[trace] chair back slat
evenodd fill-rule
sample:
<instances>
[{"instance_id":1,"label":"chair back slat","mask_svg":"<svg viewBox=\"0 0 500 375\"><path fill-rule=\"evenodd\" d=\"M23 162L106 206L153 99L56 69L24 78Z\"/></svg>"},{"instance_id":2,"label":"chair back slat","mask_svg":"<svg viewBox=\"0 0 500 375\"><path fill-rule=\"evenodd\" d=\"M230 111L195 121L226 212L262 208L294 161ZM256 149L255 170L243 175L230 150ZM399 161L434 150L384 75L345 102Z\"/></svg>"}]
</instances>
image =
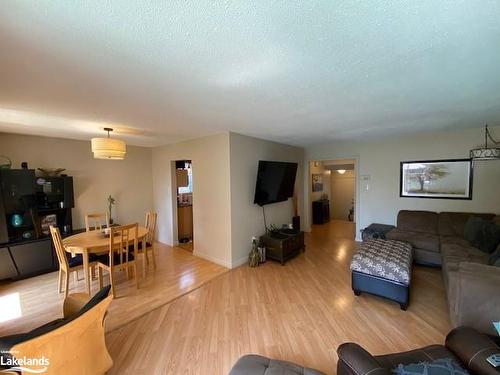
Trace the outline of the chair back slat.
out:
<instances>
[{"instance_id":1,"label":"chair back slat","mask_svg":"<svg viewBox=\"0 0 500 375\"><path fill-rule=\"evenodd\" d=\"M146 217L145 226L148 230L148 234L146 236L146 241L149 243L153 244L155 237L157 218L157 213L155 212L150 211L146 213Z\"/></svg>"},{"instance_id":2,"label":"chair back slat","mask_svg":"<svg viewBox=\"0 0 500 375\"><path fill-rule=\"evenodd\" d=\"M62 240L59 229L56 227L51 225L49 228L56 252L56 253L59 263L60 268L64 270L68 270L69 268L68 259L67 261L66 253Z\"/></svg>"},{"instance_id":3,"label":"chair back slat","mask_svg":"<svg viewBox=\"0 0 500 375\"><path fill-rule=\"evenodd\" d=\"M89 214L85 215L85 223L86 231L88 232L92 230L101 230L106 227L109 227L109 218L107 212L106 214L102 213L92 213L94 214Z\"/></svg>"},{"instance_id":4,"label":"chair back slat","mask_svg":"<svg viewBox=\"0 0 500 375\"><path fill-rule=\"evenodd\" d=\"M113 227L110 228L109 254L110 260L110 265L114 265L114 255L115 253L120 255L121 264L123 264L123 257L125 257L125 261L128 262L129 246L131 239L134 238L134 256L137 256L138 244L138 223L137 223Z\"/></svg>"}]
</instances>

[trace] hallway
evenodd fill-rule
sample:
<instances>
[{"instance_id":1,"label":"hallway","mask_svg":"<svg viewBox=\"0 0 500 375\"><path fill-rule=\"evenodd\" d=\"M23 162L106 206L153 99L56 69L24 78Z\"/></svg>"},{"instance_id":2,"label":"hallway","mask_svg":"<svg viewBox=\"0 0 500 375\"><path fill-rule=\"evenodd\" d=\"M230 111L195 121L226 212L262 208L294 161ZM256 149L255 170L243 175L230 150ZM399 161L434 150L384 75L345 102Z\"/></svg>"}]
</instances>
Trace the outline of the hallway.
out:
<instances>
[{"instance_id":1,"label":"hallway","mask_svg":"<svg viewBox=\"0 0 500 375\"><path fill-rule=\"evenodd\" d=\"M356 223L345 220L331 220L324 224L312 225L311 230L311 236L315 237L317 235L328 238L335 238L353 240L355 239Z\"/></svg>"}]
</instances>

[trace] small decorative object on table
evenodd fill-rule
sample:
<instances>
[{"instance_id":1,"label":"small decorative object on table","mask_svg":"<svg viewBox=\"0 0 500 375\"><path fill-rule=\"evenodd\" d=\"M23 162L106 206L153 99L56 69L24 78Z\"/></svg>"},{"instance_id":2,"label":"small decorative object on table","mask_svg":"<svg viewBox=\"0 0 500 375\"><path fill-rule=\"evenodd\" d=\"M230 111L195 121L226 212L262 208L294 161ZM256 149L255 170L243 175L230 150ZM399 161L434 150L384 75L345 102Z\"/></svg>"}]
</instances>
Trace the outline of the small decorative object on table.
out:
<instances>
[{"instance_id":1,"label":"small decorative object on table","mask_svg":"<svg viewBox=\"0 0 500 375\"><path fill-rule=\"evenodd\" d=\"M257 247L257 239L258 238L254 237L252 239L252 249L249 255L249 266L251 267L255 267L259 266L260 258L259 253Z\"/></svg>"},{"instance_id":2,"label":"small decorative object on table","mask_svg":"<svg viewBox=\"0 0 500 375\"><path fill-rule=\"evenodd\" d=\"M110 194L107 199L108 203L109 222L109 224L111 224L113 223L112 214L112 206L115 205L116 201Z\"/></svg>"}]
</instances>

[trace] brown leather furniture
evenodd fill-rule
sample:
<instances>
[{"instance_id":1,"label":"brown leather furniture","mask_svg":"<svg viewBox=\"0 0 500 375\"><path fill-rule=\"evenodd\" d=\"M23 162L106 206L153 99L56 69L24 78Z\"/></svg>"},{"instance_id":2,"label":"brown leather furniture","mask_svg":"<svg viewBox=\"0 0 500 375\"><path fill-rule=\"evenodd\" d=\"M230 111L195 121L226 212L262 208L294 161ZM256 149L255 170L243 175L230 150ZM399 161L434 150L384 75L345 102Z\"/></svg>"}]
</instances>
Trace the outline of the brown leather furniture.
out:
<instances>
[{"instance_id":1,"label":"brown leather furniture","mask_svg":"<svg viewBox=\"0 0 500 375\"><path fill-rule=\"evenodd\" d=\"M487 357L495 353L500 353L500 348L487 336L467 327L462 327L452 330L448 335L444 345L433 345L411 351L386 355L373 356L360 346L354 343L346 343L341 345L337 351L339 359L337 366L337 375L392 375L391 370L401 364L406 365L446 358L451 358L461 365L472 375L496 375L500 373L486 361Z\"/></svg>"}]
</instances>

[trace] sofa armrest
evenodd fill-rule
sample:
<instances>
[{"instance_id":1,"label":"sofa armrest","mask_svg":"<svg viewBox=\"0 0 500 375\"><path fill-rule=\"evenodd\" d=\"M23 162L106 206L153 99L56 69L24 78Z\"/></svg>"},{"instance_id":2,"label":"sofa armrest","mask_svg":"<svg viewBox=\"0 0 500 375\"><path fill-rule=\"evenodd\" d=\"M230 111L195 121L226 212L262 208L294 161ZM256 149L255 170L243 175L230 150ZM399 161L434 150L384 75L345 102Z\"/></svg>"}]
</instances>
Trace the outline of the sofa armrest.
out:
<instances>
[{"instance_id":1,"label":"sofa armrest","mask_svg":"<svg viewBox=\"0 0 500 375\"><path fill-rule=\"evenodd\" d=\"M466 327L460 327L453 330L447 335L446 342L446 347L456 355L468 369L471 373L479 375L498 375L497 370L490 365L486 360L487 357L495 353L500 353L500 349L487 335L481 334L472 328Z\"/></svg>"},{"instance_id":2,"label":"sofa armrest","mask_svg":"<svg viewBox=\"0 0 500 375\"><path fill-rule=\"evenodd\" d=\"M452 272L449 276L455 278L452 284L455 289L454 300L450 301L450 316L453 327L464 326L472 327L482 333L486 333L490 335L497 335L491 322L498 320L500 316L500 287L500 267L496 267L479 263L461 262L457 270Z\"/></svg>"},{"instance_id":3,"label":"sofa armrest","mask_svg":"<svg viewBox=\"0 0 500 375\"><path fill-rule=\"evenodd\" d=\"M337 350L338 358L339 356L337 367L337 375L390 375L391 373L389 369L382 367L378 361L373 356L360 346L354 343L346 343L339 346Z\"/></svg>"}]
</instances>

